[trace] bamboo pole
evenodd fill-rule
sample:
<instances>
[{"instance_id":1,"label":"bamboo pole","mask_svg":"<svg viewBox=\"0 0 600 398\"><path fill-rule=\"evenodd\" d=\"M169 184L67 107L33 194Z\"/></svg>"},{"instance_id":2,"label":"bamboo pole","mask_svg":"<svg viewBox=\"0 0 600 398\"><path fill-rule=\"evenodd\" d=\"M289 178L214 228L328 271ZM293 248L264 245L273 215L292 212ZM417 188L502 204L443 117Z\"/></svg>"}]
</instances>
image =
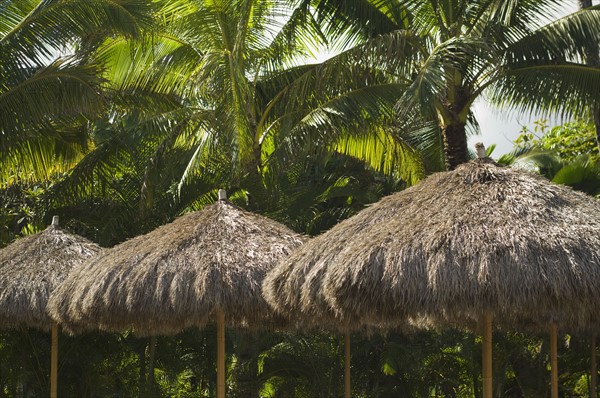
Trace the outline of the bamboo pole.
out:
<instances>
[{"instance_id":1,"label":"bamboo pole","mask_svg":"<svg viewBox=\"0 0 600 398\"><path fill-rule=\"evenodd\" d=\"M51 357L50 392L50 398L57 398L57 387L58 365L58 327L56 323L52 321L51 330Z\"/></svg>"},{"instance_id":2,"label":"bamboo pole","mask_svg":"<svg viewBox=\"0 0 600 398\"><path fill-rule=\"evenodd\" d=\"M344 363L345 367L345 371L344 376L345 376L344 383L345 386L344 395L345 398L351 398L351 379L350 364L351 360L350 339L350 334L346 333L344 337L345 353L345 359Z\"/></svg>"},{"instance_id":3,"label":"bamboo pole","mask_svg":"<svg viewBox=\"0 0 600 398\"><path fill-rule=\"evenodd\" d=\"M597 372L596 343L596 335L594 332L591 337L590 346L591 344L591 350L590 355L591 353L590 370L590 398L597 398L596 389Z\"/></svg>"},{"instance_id":4,"label":"bamboo pole","mask_svg":"<svg viewBox=\"0 0 600 398\"><path fill-rule=\"evenodd\" d=\"M558 376L557 345L557 325L553 322L550 326L550 338L551 360L551 398L558 398Z\"/></svg>"},{"instance_id":5,"label":"bamboo pole","mask_svg":"<svg viewBox=\"0 0 600 398\"><path fill-rule=\"evenodd\" d=\"M492 317L489 312L485 312L482 316L481 322L483 330L482 335L482 398L492 398L493 393L492 386Z\"/></svg>"},{"instance_id":6,"label":"bamboo pole","mask_svg":"<svg viewBox=\"0 0 600 398\"><path fill-rule=\"evenodd\" d=\"M217 325L217 398L225 398L225 320L224 313L221 309L216 311Z\"/></svg>"}]
</instances>

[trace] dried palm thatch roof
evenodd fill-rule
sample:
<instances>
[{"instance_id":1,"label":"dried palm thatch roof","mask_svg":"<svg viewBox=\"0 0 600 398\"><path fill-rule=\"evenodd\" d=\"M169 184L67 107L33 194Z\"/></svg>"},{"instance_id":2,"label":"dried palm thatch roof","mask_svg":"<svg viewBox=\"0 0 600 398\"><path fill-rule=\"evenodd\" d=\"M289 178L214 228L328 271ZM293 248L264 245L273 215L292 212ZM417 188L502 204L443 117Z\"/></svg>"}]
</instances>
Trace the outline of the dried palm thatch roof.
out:
<instances>
[{"instance_id":1,"label":"dried palm thatch roof","mask_svg":"<svg viewBox=\"0 0 600 398\"><path fill-rule=\"evenodd\" d=\"M25 326L46 329L50 327L51 321L46 312L46 306L51 292L66 278L68 273L73 269L100 252L100 247L84 238L67 232L58 226L58 220L55 216L52 224L42 232L19 239L6 247L0 250L0 327L16 327Z\"/></svg>"},{"instance_id":2,"label":"dried palm thatch roof","mask_svg":"<svg viewBox=\"0 0 600 398\"><path fill-rule=\"evenodd\" d=\"M476 321L482 311L490 311L499 324L515 322L568 322L573 326L596 322L600 311L600 202L590 197L527 172L496 165L489 159L478 159L449 172L435 174L416 186L389 196L309 242L291 255L269 273L263 287L265 298L277 310L285 313L296 311L347 327L369 324L404 322L406 318L424 316L437 320Z\"/></svg>"},{"instance_id":3,"label":"dried palm thatch roof","mask_svg":"<svg viewBox=\"0 0 600 398\"><path fill-rule=\"evenodd\" d=\"M147 234L131 239L108 250L71 274L52 296L48 308L50 315L68 331L77 332L90 328L117 331L132 328L139 334L172 334L191 326L200 326L209 321L216 310L224 311L227 324L266 326L273 314L261 295L261 284L265 274L279 260L304 242L304 238L279 223L241 209L223 199L197 212L185 215Z\"/></svg>"}]
</instances>

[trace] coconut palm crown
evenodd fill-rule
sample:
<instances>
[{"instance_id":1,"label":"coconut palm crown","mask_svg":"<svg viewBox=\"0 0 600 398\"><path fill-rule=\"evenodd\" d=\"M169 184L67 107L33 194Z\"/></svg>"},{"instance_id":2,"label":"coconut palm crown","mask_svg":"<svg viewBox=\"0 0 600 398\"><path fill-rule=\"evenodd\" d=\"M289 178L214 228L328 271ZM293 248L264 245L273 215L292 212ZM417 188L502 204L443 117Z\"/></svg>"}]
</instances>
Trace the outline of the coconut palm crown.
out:
<instances>
[{"instance_id":1,"label":"coconut palm crown","mask_svg":"<svg viewBox=\"0 0 600 398\"><path fill-rule=\"evenodd\" d=\"M590 46L600 42L600 7L592 7L564 16L565 1L559 0L519 1L466 0L448 1L396 0L362 0L351 3L337 0L320 0L311 2L319 11L320 21L330 38L341 37L355 46L327 62L341 64L358 58L390 75L390 80L397 84L396 107L398 122L404 128L404 136L424 153L434 156L442 147L447 170L469 160L467 133L480 131L473 110L474 102L483 97L504 108L512 108L526 113L540 111L580 116L600 108L600 69L585 63ZM320 79L329 81L337 79L338 67L321 70Z\"/></svg>"}]
</instances>

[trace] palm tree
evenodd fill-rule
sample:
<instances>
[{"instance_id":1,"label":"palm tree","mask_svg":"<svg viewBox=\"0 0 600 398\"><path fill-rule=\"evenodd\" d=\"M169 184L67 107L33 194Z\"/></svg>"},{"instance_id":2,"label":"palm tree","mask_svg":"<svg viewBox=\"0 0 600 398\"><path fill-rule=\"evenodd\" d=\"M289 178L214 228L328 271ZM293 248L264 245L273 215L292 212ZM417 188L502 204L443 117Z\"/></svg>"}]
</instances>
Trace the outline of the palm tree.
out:
<instances>
[{"instance_id":1,"label":"palm tree","mask_svg":"<svg viewBox=\"0 0 600 398\"><path fill-rule=\"evenodd\" d=\"M167 3L161 13L161 22L133 56L122 39L106 42L97 53L97 57L113 67L107 76L114 88L137 98L153 98L153 120L157 122L158 112L166 134L157 145L163 154L177 148L188 152L187 165L179 180L179 191L194 178L216 173L219 168L229 175L228 188L251 193L250 201L258 202L268 197L267 184L300 154L313 156L332 151L363 159L377 171L396 175L411 183L422 177L422 168L418 154L402 142L395 139L385 127L391 123L391 102L377 101L378 107L359 99L381 96L381 89L367 86L378 76L344 76L344 86L321 85L313 79L320 66L312 65L289 66L298 63L298 56L308 50L312 35L322 34L314 28L314 17L309 7L288 8L279 2L244 0L233 2L217 2L198 0L181 0ZM297 97L302 90L305 102L301 104ZM299 28L309 25L314 29Z\"/></svg>"},{"instance_id":2,"label":"palm tree","mask_svg":"<svg viewBox=\"0 0 600 398\"><path fill-rule=\"evenodd\" d=\"M600 67L600 60L599 47L598 42L589 42L587 45L585 60L587 64L591 66L596 68ZM591 113L593 118L596 131L596 140L599 149L600 147L600 109L596 108L596 109L591 108ZM592 8L592 0L578 0L579 8L581 9Z\"/></svg>"},{"instance_id":3,"label":"palm tree","mask_svg":"<svg viewBox=\"0 0 600 398\"><path fill-rule=\"evenodd\" d=\"M107 37L137 37L142 27L149 26L154 8L152 0L7 0L0 3L0 194L3 204L0 214L2 221L1 244L8 243L15 235L35 232L37 227L45 226L43 219L48 206L46 200L48 190L64 172L71 169L95 143L90 138L89 124L106 106L105 83L100 75L102 64L88 62L89 54Z\"/></svg>"},{"instance_id":4,"label":"palm tree","mask_svg":"<svg viewBox=\"0 0 600 398\"><path fill-rule=\"evenodd\" d=\"M151 1L129 0L79 0L75 1L57 0L7 0L0 4L0 167L1 185L25 177L30 171L35 176L45 178L49 172L61 171L63 161L69 161L67 167L71 165L73 160L79 158L86 147L86 137L81 126L103 106L102 80L99 76L100 65L86 63L86 55L100 39L109 35L123 34L132 37L137 35L141 26L148 21L152 9Z\"/></svg>"},{"instance_id":5,"label":"palm tree","mask_svg":"<svg viewBox=\"0 0 600 398\"><path fill-rule=\"evenodd\" d=\"M600 42L600 9L593 7L554 20L562 0L523 1L471 0L442 1L392 0L364 0L350 3L337 0L304 0L319 9L320 23L331 37L345 37L347 42L358 43L353 50L359 52L363 49L361 59L378 61L380 68L404 83L396 105L397 117L401 120L419 120L424 127L417 135L417 144L430 146L442 142L446 168L451 169L468 160L467 133L479 129L471 108L478 97L484 96L498 105L524 112L542 110L570 115L583 114L586 109L597 109L600 102L600 70L583 63L589 44ZM323 75L323 79L334 79L333 75ZM402 45L398 46L399 37L405 38ZM366 44L380 42L380 46Z\"/></svg>"},{"instance_id":6,"label":"palm tree","mask_svg":"<svg viewBox=\"0 0 600 398\"><path fill-rule=\"evenodd\" d=\"M105 66L101 76L106 83L105 96L107 104L103 119L85 125L94 146L69 173L50 189L52 204L60 213L77 214L79 232L105 244L111 244L159 225L186 211L198 209L214 201L217 189L226 186L233 201L262 211L308 233L316 233L376 199L391 186L411 185L424 174L420 155L398 138L391 119L394 100L381 101L382 93L394 94L387 82L370 88L367 83L383 79L364 67L361 75L347 77L342 89L337 84L321 85L315 77L324 66L303 64L296 57L306 51L313 34L321 34L316 28L308 32L299 28L313 17L310 9L291 9L276 2L242 0L237 2L215 2L199 0L179 0L156 3L161 6L154 25L135 40L119 37L106 39L87 58L88 62ZM360 98L376 98L369 106L363 106ZM297 209L293 220L284 210ZM362 172L358 178L351 175L358 170ZM93 211L85 210L94 202Z\"/></svg>"}]
</instances>

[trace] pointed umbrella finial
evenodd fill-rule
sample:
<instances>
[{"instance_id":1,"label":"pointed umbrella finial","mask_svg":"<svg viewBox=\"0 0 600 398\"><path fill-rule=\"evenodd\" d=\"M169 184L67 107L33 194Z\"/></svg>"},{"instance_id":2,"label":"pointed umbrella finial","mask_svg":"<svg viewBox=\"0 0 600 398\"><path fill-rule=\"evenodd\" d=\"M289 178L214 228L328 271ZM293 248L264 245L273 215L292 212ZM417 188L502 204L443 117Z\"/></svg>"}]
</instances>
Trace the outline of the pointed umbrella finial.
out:
<instances>
[{"instance_id":1,"label":"pointed umbrella finial","mask_svg":"<svg viewBox=\"0 0 600 398\"><path fill-rule=\"evenodd\" d=\"M227 200L227 195L226 190L222 189L219 189L218 194L218 200Z\"/></svg>"},{"instance_id":2,"label":"pointed umbrella finial","mask_svg":"<svg viewBox=\"0 0 600 398\"><path fill-rule=\"evenodd\" d=\"M483 143L479 142L475 144L475 145L477 156L480 159L486 158L487 156L486 148L485 147Z\"/></svg>"},{"instance_id":3,"label":"pointed umbrella finial","mask_svg":"<svg viewBox=\"0 0 600 398\"><path fill-rule=\"evenodd\" d=\"M51 225L57 227L59 226L59 217L58 215L54 215L52 219L52 221Z\"/></svg>"}]
</instances>

